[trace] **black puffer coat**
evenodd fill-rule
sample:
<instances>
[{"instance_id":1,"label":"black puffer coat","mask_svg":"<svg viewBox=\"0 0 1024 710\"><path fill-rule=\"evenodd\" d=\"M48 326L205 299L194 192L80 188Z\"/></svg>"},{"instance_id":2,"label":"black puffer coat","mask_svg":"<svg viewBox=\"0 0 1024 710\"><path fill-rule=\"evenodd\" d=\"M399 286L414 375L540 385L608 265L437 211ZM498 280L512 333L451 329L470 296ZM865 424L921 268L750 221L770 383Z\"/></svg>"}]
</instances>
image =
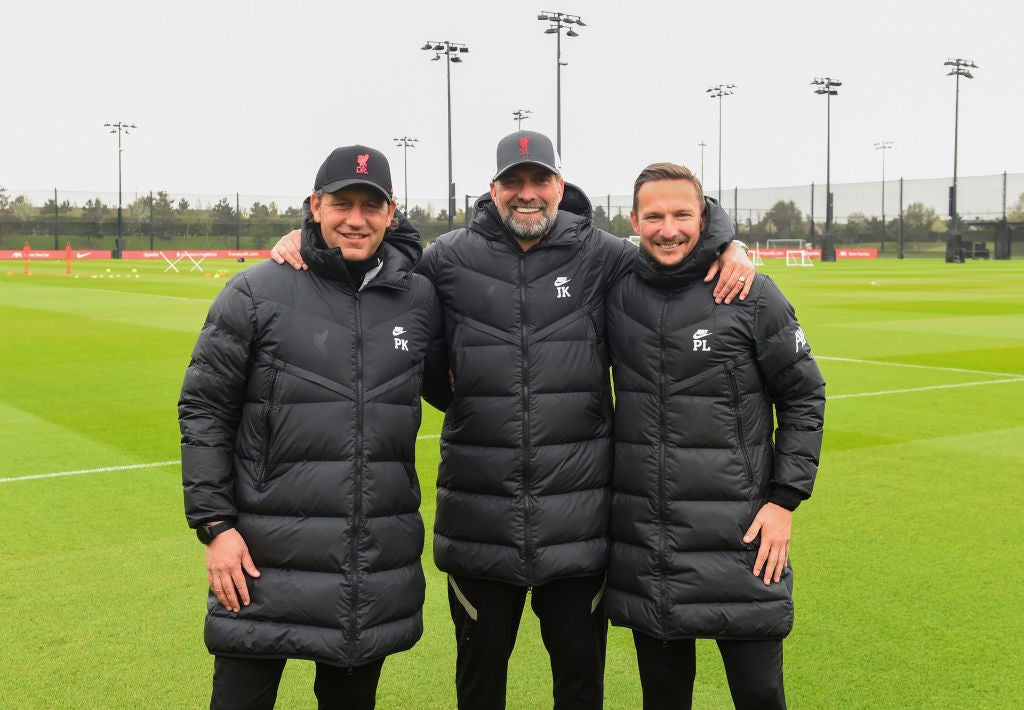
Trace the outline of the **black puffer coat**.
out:
<instances>
[{"instance_id":1,"label":"black puffer coat","mask_svg":"<svg viewBox=\"0 0 1024 710\"><path fill-rule=\"evenodd\" d=\"M234 519L262 576L248 580L252 603L236 614L226 610L210 594L205 638L210 652L229 656L303 658L352 667L411 647L421 635L424 582L420 561L424 534L419 512L420 492L415 466L415 442L421 415L421 384L425 368L445 372L439 302L428 280L411 272L414 261L385 242L380 249L384 268L360 292L354 286L337 249L326 249L316 227L304 227L302 253L310 271L299 271L267 261L233 276L213 303L186 373L179 404L185 507L189 525L226 518Z\"/></svg>"},{"instance_id":2,"label":"black puffer coat","mask_svg":"<svg viewBox=\"0 0 1024 710\"><path fill-rule=\"evenodd\" d=\"M425 251L419 270L434 282L443 305L455 390L447 409L442 436L434 542L435 561L441 571L530 587L560 578L603 573L607 563L609 486L612 452L612 405L604 331L604 303L607 286L628 270L636 248L624 240L594 228L587 199L575 188L568 184L553 229L525 253L504 228L489 195L478 200L471 227L444 235ZM581 214L566 211L572 204Z\"/></svg>"},{"instance_id":3,"label":"black puffer coat","mask_svg":"<svg viewBox=\"0 0 1024 710\"><path fill-rule=\"evenodd\" d=\"M716 306L703 276L724 236L711 230L682 264L666 272L640 251L634 273L617 284L608 295L608 331L616 390L615 453L612 511L612 545L605 608L613 622L661 639L703 637L736 639L785 637L793 624L792 571L787 565L781 582L766 586L752 571L761 538L745 545L741 538L766 500L792 509L810 495L818 464L824 412L824 382L789 303L770 279L759 273L746 300ZM773 439L773 409L779 425Z\"/></svg>"}]
</instances>

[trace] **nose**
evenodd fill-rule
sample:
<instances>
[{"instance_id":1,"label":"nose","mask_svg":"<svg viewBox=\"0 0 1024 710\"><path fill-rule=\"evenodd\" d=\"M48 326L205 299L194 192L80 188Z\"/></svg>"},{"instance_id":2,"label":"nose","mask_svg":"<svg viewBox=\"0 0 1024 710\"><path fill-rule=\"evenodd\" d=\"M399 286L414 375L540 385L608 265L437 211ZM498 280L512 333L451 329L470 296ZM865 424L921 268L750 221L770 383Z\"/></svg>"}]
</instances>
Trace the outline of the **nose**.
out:
<instances>
[{"instance_id":1,"label":"nose","mask_svg":"<svg viewBox=\"0 0 1024 710\"><path fill-rule=\"evenodd\" d=\"M659 225L659 235L667 238L676 236L677 232L674 220L666 216Z\"/></svg>"},{"instance_id":2,"label":"nose","mask_svg":"<svg viewBox=\"0 0 1024 710\"><path fill-rule=\"evenodd\" d=\"M350 226L358 227L363 225L365 221L365 216L360 205L354 203L351 208L346 213L346 223Z\"/></svg>"},{"instance_id":3,"label":"nose","mask_svg":"<svg viewBox=\"0 0 1024 710\"><path fill-rule=\"evenodd\" d=\"M537 191L534 185L528 181L524 181L517 194L519 199L527 202L537 198Z\"/></svg>"}]
</instances>

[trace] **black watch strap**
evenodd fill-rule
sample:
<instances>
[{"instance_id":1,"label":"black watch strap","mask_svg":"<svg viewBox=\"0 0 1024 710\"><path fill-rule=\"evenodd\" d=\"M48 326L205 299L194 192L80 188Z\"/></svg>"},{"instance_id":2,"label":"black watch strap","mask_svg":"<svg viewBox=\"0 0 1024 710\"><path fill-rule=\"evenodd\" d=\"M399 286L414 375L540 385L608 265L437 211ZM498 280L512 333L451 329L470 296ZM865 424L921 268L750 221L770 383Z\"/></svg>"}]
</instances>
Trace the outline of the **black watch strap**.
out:
<instances>
[{"instance_id":1,"label":"black watch strap","mask_svg":"<svg viewBox=\"0 0 1024 710\"><path fill-rule=\"evenodd\" d=\"M226 531L235 527L234 521L225 520L225 521L210 525L206 524L201 525L196 528L197 539L205 545L210 544L216 536Z\"/></svg>"}]
</instances>

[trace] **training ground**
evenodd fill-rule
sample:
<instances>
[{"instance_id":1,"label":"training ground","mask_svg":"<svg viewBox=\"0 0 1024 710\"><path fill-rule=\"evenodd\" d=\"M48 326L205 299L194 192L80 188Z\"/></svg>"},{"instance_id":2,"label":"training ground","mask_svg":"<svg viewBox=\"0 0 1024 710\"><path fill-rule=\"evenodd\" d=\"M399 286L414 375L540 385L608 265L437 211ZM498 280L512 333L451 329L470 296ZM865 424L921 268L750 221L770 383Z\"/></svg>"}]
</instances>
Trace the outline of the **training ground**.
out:
<instances>
[{"instance_id":1,"label":"training ground","mask_svg":"<svg viewBox=\"0 0 1024 710\"><path fill-rule=\"evenodd\" d=\"M798 269L772 258L758 268L775 278L792 301L827 381L826 435L815 495L795 513L792 549L796 589L796 629L786 642L786 679L790 708L1024 708L1024 650L1022 506L1024 479L1024 261L844 261ZM207 260L200 270L167 271L164 261L91 261L74 264L70 276L63 261L32 261L30 276L17 261L0 261L0 634L0 708L206 708L212 663L201 641L206 582L202 550L182 513L176 403L181 379L208 306L226 279L245 263ZM443 579L430 562L429 535L424 564L428 577L424 638L414 649L387 660L379 692L378 708L454 708L454 642ZM551 708L550 674L533 615L527 610L510 671L509 709ZM606 708L640 708L640 690L628 631L611 629L606 677ZM695 708L731 708L720 659L712 642L699 643ZM441 416L425 404L418 459L428 531L431 525ZM313 708L311 663L292 662L284 675L278 707Z\"/></svg>"}]
</instances>

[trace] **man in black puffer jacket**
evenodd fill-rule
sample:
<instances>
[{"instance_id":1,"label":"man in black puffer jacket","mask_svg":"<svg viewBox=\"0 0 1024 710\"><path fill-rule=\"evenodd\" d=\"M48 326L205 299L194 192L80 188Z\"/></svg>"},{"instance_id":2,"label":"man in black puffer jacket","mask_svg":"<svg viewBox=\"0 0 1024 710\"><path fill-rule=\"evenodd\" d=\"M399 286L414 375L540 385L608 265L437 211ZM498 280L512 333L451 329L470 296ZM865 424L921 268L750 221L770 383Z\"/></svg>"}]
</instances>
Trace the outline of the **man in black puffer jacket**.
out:
<instances>
[{"instance_id":1,"label":"man in black puffer jacket","mask_svg":"<svg viewBox=\"0 0 1024 710\"><path fill-rule=\"evenodd\" d=\"M442 236L426 250L418 270L434 283L442 302L453 390L440 400L425 392L428 402L446 411L442 437L433 548L436 565L449 574L449 603L457 637L456 682L459 707L465 710L504 708L508 665L529 591L551 664L556 710L601 708L606 631L603 592L609 545L608 526L612 456L612 406L605 332L605 293L632 268L635 246L592 225L590 203L579 189L563 181L554 147L545 135L521 130L500 140L490 193L477 200L471 226ZM754 271L737 245L724 257L718 297L732 299L743 286L736 278ZM298 266L287 248L288 236L274 248L279 258Z\"/></svg>"},{"instance_id":2,"label":"man in black puffer jacket","mask_svg":"<svg viewBox=\"0 0 1024 710\"><path fill-rule=\"evenodd\" d=\"M717 638L736 708L783 708L782 641L793 625L792 574L788 558L792 511L810 495L818 465L824 413L824 382L790 304L767 276L757 275L747 300L717 306L701 277L732 230L714 222L711 202L704 199L699 182L687 168L665 163L649 166L636 181L632 221L642 241L633 273L612 287L607 303L608 331L616 395L612 521L606 609L612 622L633 629L646 710L689 707L694 677L694 638ZM773 438L773 415L779 423Z\"/></svg>"},{"instance_id":3,"label":"man in black puffer jacket","mask_svg":"<svg viewBox=\"0 0 1024 710\"><path fill-rule=\"evenodd\" d=\"M420 562L424 533L419 510L420 492L414 464L423 378L444 384L448 368L443 349L439 301L430 282L412 271L416 260L382 239L395 214L388 163L382 153L361 145L334 150L318 171L302 236L302 251L309 271L293 271L268 261L235 275L214 301L187 369L179 403L186 517L205 545L210 588L205 641L215 660L212 708L272 708L286 658L309 659L317 664L315 690L322 707L372 708L384 657L412 647L422 633L423 574Z\"/></svg>"}]
</instances>

